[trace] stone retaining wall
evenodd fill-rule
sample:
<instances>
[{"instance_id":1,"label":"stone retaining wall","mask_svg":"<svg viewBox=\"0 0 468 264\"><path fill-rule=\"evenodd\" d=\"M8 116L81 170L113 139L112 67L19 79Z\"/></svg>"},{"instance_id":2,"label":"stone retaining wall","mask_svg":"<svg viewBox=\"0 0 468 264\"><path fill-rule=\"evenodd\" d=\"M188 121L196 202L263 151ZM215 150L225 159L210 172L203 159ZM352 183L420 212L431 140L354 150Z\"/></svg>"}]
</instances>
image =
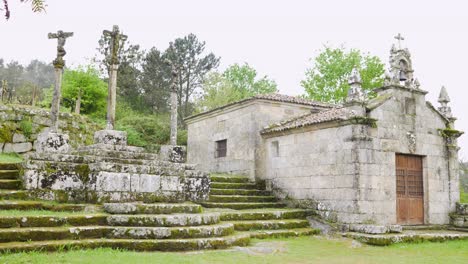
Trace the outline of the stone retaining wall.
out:
<instances>
[{"instance_id":1,"label":"stone retaining wall","mask_svg":"<svg viewBox=\"0 0 468 264\"><path fill-rule=\"evenodd\" d=\"M0 153L4 152L27 153L35 150L35 142L39 134L49 128L51 124L49 116L49 111L39 108L34 108L29 106L15 105L0 105ZM93 135L95 131L99 130L98 126L88 121L86 117L68 113L60 113L59 128L65 133L69 134L70 138L70 142L73 147L81 146L93 143Z\"/></svg>"}]
</instances>

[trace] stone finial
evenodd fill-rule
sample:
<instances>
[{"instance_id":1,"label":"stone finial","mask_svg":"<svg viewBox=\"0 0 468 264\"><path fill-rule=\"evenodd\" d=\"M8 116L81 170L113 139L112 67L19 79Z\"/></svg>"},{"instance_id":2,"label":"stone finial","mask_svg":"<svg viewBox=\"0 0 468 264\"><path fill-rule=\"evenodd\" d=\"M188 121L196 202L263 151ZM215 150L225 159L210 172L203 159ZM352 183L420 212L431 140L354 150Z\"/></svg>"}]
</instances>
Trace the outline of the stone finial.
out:
<instances>
[{"instance_id":1,"label":"stone finial","mask_svg":"<svg viewBox=\"0 0 468 264\"><path fill-rule=\"evenodd\" d=\"M415 81L413 82L414 86L415 89L419 89L421 85L418 79L417 78L413 80Z\"/></svg>"},{"instance_id":2,"label":"stone finial","mask_svg":"<svg viewBox=\"0 0 468 264\"><path fill-rule=\"evenodd\" d=\"M439 96L438 101L441 105L438 109L444 116L450 119L453 118L451 111L451 109L448 105L449 101L450 103L450 99L449 97L446 89L445 86L442 86Z\"/></svg>"},{"instance_id":3,"label":"stone finial","mask_svg":"<svg viewBox=\"0 0 468 264\"><path fill-rule=\"evenodd\" d=\"M392 83L403 85L412 89L414 80L413 77L413 72L411 58L411 54L407 48L402 48L401 41L405 39L399 34L394 38L398 40L398 47L393 43L390 53L390 71L392 79Z\"/></svg>"},{"instance_id":4,"label":"stone finial","mask_svg":"<svg viewBox=\"0 0 468 264\"><path fill-rule=\"evenodd\" d=\"M362 82L361 77L359 71L355 68L354 67L348 79L348 82L350 86L347 96L346 101L348 103L357 102L361 102L365 101L365 96L362 90Z\"/></svg>"}]
</instances>

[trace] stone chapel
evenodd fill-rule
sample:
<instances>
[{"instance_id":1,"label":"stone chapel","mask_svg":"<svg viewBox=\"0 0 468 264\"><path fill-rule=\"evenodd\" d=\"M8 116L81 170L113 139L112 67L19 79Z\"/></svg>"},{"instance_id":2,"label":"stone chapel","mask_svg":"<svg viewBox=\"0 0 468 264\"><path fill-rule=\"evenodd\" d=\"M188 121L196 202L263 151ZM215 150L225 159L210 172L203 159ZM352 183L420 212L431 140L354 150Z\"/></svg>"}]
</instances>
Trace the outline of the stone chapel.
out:
<instances>
[{"instance_id":1,"label":"stone chapel","mask_svg":"<svg viewBox=\"0 0 468 264\"><path fill-rule=\"evenodd\" d=\"M224 172L248 175L252 181L265 181L267 187L285 201L314 208L326 219L343 223L366 223L390 225L449 224L449 213L453 212L459 199L459 179L457 138L464 132L457 131L454 126L455 120L448 105L450 100L446 89L442 87L439 98L440 107L435 107L424 98L427 93L413 75L412 59L409 50L398 45L393 45L390 52L390 70L386 75L383 87L375 89L376 97L370 98L362 91L360 73L354 69L349 78L350 89L345 101L341 106L278 94L260 95L186 118L188 126L188 163L199 164L199 169L209 172Z\"/></svg>"}]
</instances>

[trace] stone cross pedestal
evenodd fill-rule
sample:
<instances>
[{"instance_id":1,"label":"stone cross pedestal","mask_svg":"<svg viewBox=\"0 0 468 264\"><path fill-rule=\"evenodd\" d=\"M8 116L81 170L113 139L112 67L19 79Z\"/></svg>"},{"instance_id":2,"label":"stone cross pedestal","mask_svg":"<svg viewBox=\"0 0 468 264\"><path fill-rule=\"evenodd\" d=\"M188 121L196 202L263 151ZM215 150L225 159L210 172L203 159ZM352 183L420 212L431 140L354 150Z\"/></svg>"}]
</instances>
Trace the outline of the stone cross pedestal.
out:
<instances>
[{"instance_id":1,"label":"stone cross pedestal","mask_svg":"<svg viewBox=\"0 0 468 264\"><path fill-rule=\"evenodd\" d=\"M55 83L52 103L51 108L51 125L50 129L45 131L38 136L36 150L38 152L66 152L70 151L69 136L65 134L59 133L58 129L59 119L59 115L61 92L62 79L63 69L65 65L65 62L63 58L66 54L64 47L66 39L73 36L73 32L64 32L60 30L55 33L48 33L48 39L57 39L57 56L53 63L55 70Z\"/></svg>"}]
</instances>

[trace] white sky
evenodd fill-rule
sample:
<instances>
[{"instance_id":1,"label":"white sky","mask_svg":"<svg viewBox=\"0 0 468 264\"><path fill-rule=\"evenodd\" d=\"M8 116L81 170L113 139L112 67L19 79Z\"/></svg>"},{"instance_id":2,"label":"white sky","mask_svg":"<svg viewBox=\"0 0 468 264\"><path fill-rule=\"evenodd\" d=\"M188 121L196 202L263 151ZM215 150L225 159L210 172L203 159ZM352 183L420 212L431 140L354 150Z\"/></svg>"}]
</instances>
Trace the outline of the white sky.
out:
<instances>
[{"instance_id":1,"label":"white sky","mask_svg":"<svg viewBox=\"0 0 468 264\"><path fill-rule=\"evenodd\" d=\"M258 70L260 74L269 76L277 82L281 93L295 95L303 93L300 82L304 76L305 69L311 65L310 60L325 43L357 48L378 56L387 63L390 49L396 33L401 32L406 39L403 44L411 50L415 75L422 84L421 88L428 91L427 100L437 105L437 97L441 85L445 85L452 100L450 105L457 119L456 128L468 132L468 118L464 115L468 109L464 101L468 99L466 76L468 72L468 1L395 0L391 1L360 0L346 1L330 0L312 1L290 0L286 1L266 0L237 0L233 1L209 0L173 0L169 1L151 0L47 0L48 7L45 14L31 14L29 4L20 4L18 0L9 0L12 17L9 21L0 20L0 56L8 61L13 59L25 63L35 58L49 62L55 57L56 41L47 39L47 33L60 29L74 32L75 36L67 40L66 49L68 53L65 58L69 66L83 64L96 53L97 42L103 29L111 29L113 24L118 24L132 43L140 44L145 50L155 46L162 51L167 47L169 41L192 32L207 43L207 50L221 57L221 69L233 63L247 62ZM468 137L463 135L459 142L462 147L460 157L468 160Z\"/></svg>"}]
</instances>

